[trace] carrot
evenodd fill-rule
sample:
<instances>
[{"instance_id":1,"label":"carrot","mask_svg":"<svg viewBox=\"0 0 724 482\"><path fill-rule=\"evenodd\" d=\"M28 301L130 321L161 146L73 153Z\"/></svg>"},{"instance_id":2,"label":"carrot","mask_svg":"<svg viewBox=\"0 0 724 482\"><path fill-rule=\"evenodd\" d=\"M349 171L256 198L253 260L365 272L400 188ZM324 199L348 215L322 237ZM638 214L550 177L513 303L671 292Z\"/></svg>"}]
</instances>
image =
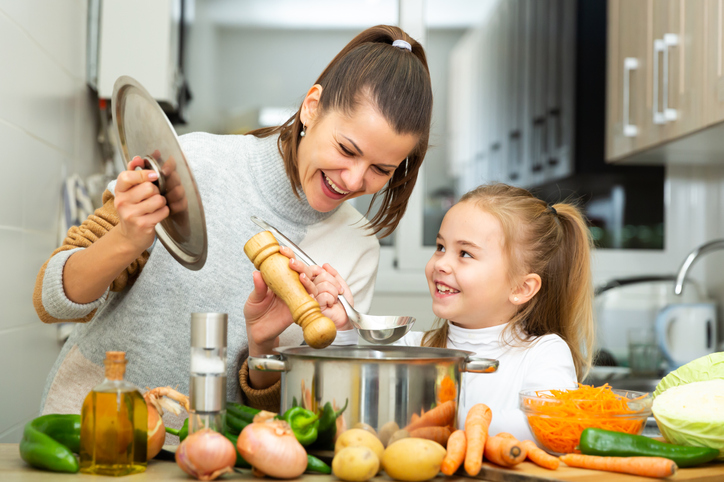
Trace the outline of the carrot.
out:
<instances>
[{"instance_id":1,"label":"carrot","mask_svg":"<svg viewBox=\"0 0 724 482\"><path fill-rule=\"evenodd\" d=\"M500 433L489 438L485 443L484 456L492 462L505 467L511 467L520 463L525 460L527 454L526 451L515 437L508 433Z\"/></svg>"},{"instance_id":2,"label":"carrot","mask_svg":"<svg viewBox=\"0 0 724 482\"><path fill-rule=\"evenodd\" d=\"M418 420L419 420L420 416L416 413L414 413L411 415L410 424L412 424Z\"/></svg>"},{"instance_id":3,"label":"carrot","mask_svg":"<svg viewBox=\"0 0 724 482\"><path fill-rule=\"evenodd\" d=\"M419 419L409 424L405 429L409 432L419 428L433 426L445 426L453 422L455 414L455 401L448 401L437 406L421 415Z\"/></svg>"},{"instance_id":4,"label":"carrot","mask_svg":"<svg viewBox=\"0 0 724 482\"><path fill-rule=\"evenodd\" d=\"M632 400L615 394L608 384L598 387L579 384L578 388L570 390L553 390L536 392L540 400L526 399L524 411L531 410L527 418L532 431L538 441L549 450L560 453L573 453L578 443L582 432L587 426L628 433L638 434L646 419L623 417L619 415L635 413L628 405Z\"/></svg>"},{"instance_id":5,"label":"carrot","mask_svg":"<svg viewBox=\"0 0 724 482\"><path fill-rule=\"evenodd\" d=\"M577 454L566 454L559 459L569 466L597 470L623 473L640 476L659 478L668 477L674 475L678 467L672 460L660 457L619 457L597 456Z\"/></svg>"},{"instance_id":6,"label":"carrot","mask_svg":"<svg viewBox=\"0 0 724 482\"><path fill-rule=\"evenodd\" d=\"M422 438L434 441L445 447L451 434L450 430L447 426L443 427L432 426L430 427L424 427L416 429L409 433L412 438Z\"/></svg>"},{"instance_id":7,"label":"carrot","mask_svg":"<svg viewBox=\"0 0 724 482\"><path fill-rule=\"evenodd\" d=\"M473 406L469 411L466 417L465 428L467 443L464 465L467 474L474 477L481 471L485 443L488 435L488 431L492 418L492 412L487 405L480 403Z\"/></svg>"},{"instance_id":8,"label":"carrot","mask_svg":"<svg viewBox=\"0 0 724 482\"><path fill-rule=\"evenodd\" d=\"M438 402L443 403L450 400L454 401L457 397L457 388L454 381L447 375L440 383L438 391Z\"/></svg>"},{"instance_id":9,"label":"carrot","mask_svg":"<svg viewBox=\"0 0 724 482\"><path fill-rule=\"evenodd\" d=\"M541 449L531 440L524 440L520 442L522 447L526 450L528 459L529 459L534 463L546 469L555 470L559 467L560 461L558 458L551 455Z\"/></svg>"},{"instance_id":10,"label":"carrot","mask_svg":"<svg viewBox=\"0 0 724 482\"><path fill-rule=\"evenodd\" d=\"M467 444L465 430L456 430L449 436L447 443L447 453L441 465L441 470L444 475L453 475L458 469L465 459L466 446Z\"/></svg>"}]
</instances>

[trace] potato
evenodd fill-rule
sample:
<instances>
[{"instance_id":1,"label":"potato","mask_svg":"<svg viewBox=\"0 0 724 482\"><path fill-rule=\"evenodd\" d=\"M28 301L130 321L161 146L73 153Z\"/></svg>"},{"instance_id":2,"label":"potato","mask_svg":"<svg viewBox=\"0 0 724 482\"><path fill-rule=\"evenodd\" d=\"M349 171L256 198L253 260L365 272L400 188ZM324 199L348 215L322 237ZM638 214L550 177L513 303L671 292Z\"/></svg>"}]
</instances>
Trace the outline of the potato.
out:
<instances>
[{"instance_id":1,"label":"potato","mask_svg":"<svg viewBox=\"0 0 724 482\"><path fill-rule=\"evenodd\" d=\"M394 421L390 421L383 425L380 429L378 436L383 444L383 445L387 446L390 439L393 434L399 430L398 424Z\"/></svg>"},{"instance_id":2,"label":"potato","mask_svg":"<svg viewBox=\"0 0 724 482\"><path fill-rule=\"evenodd\" d=\"M335 444L335 454L347 447L357 447L361 446L370 448L380 460L385 449L380 440L374 435L363 429L357 428L353 428L342 433L337 440Z\"/></svg>"},{"instance_id":3,"label":"potato","mask_svg":"<svg viewBox=\"0 0 724 482\"><path fill-rule=\"evenodd\" d=\"M362 422L358 422L351 428L357 428L365 430L371 433L379 438L379 436L374 428L368 424Z\"/></svg>"},{"instance_id":4,"label":"potato","mask_svg":"<svg viewBox=\"0 0 724 482\"><path fill-rule=\"evenodd\" d=\"M377 456L369 447L361 446L350 446L340 450L334 457L332 463L332 470L335 476L343 480L353 482L363 482L375 476L379 470L380 461Z\"/></svg>"},{"instance_id":5,"label":"potato","mask_svg":"<svg viewBox=\"0 0 724 482\"><path fill-rule=\"evenodd\" d=\"M401 429L393 433L388 441L386 446L388 447L393 443L397 441L402 439L409 438L410 436L409 432L403 429Z\"/></svg>"},{"instance_id":6,"label":"potato","mask_svg":"<svg viewBox=\"0 0 724 482\"><path fill-rule=\"evenodd\" d=\"M393 479L414 482L419 482L434 478L439 472L441 464L446 454L446 450L439 444L429 440L417 438L404 438L389 445L385 451L381 460L384 471Z\"/></svg>"}]
</instances>

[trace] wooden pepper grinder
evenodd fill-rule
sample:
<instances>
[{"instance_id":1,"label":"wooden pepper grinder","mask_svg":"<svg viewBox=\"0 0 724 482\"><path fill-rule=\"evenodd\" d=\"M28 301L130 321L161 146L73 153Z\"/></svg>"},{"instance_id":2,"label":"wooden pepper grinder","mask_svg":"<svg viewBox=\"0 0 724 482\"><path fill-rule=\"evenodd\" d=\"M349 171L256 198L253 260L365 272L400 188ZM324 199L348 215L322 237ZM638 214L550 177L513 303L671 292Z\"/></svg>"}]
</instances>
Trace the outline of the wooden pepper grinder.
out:
<instances>
[{"instance_id":1,"label":"wooden pepper grinder","mask_svg":"<svg viewBox=\"0 0 724 482\"><path fill-rule=\"evenodd\" d=\"M244 249L247 256L261 273L264 280L274 293L285 302L291 311L294 322L301 326L306 343L313 348L323 348L331 344L336 336L336 328L333 322L321 313L320 305L306 290L299 280L299 274L289 267L289 259L280 253L280 246L271 232L263 231L254 236L245 244Z\"/></svg>"}]
</instances>

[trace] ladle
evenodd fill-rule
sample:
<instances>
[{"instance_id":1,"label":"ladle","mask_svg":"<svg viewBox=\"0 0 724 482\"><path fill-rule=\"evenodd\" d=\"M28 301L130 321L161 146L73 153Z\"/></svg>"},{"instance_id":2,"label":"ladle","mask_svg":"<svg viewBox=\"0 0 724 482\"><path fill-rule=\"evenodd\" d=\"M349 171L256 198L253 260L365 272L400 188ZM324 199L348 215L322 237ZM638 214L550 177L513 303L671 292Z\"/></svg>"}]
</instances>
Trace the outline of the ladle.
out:
<instances>
[{"instance_id":1,"label":"ladle","mask_svg":"<svg viewBox=\"0 0 724 482\"><path fill-rule=\"evenodd\" d=\"M395 342L408 332L416 321L414 317L404 316L381 316L362 314L355 310L342 295L337 295L351 323L363 339L374 344L389 344ZM287 246L303 261L308 265L318 265L303 250L278 230L263 220L255 216L251 216L251 220L259 226L273 233L279 242Z\"/></svg>"}]
</instances>

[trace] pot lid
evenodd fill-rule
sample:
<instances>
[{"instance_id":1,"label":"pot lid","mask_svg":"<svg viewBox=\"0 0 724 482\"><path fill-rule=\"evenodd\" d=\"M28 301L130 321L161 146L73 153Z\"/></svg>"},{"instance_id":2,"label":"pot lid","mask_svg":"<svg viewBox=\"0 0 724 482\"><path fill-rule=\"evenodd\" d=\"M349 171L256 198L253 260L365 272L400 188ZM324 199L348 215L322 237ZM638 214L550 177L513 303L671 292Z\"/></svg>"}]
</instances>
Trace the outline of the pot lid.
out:
<instances>
[{"instance_id":1,"label":"pot lid","mask_svg":"<svg viewBox=\"0 0 724 482\"><path fill-rule=\"evenodd\" d=\"M184 266L192 270L200 270L205 263L207 254L207 234L202 202L194 178L181 149L174 129L159 105L139 82L128 76L122 76L115 82L112 98L112 111L114 127L118 137L120 151L126 166L138 155L146 161L145 169L152 169L160 175L155 183L166 198L172 213L155 227L156 235L172 256Z\"/></svg>"}]
</instances>

